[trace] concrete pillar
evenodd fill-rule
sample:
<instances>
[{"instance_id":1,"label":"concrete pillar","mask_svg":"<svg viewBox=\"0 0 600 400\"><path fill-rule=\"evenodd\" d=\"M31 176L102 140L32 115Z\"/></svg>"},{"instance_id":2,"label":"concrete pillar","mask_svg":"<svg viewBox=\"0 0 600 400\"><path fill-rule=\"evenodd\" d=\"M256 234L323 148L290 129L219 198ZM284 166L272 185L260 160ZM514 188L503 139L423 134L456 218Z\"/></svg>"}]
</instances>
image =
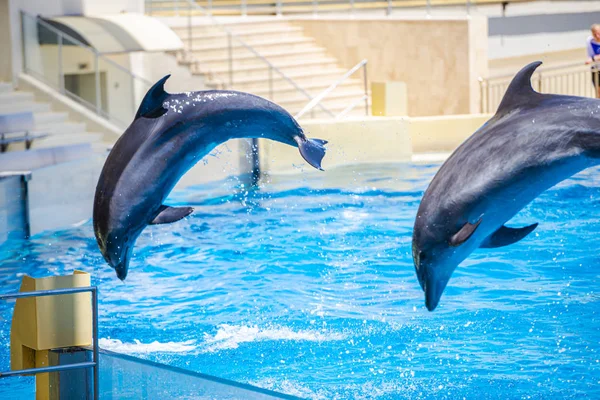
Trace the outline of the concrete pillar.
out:
<instances>
[{"instance_id":1,"label":"concrete pillar","mask_svg":"<svg viewBox=\"0 0 600 400\"><path fill-rule=\"evenodd\" d=\"M408 115L407 98L407 90L405 82L374 82L371 84L372 116L404 116Z\"/></svg>"}]
</instances>

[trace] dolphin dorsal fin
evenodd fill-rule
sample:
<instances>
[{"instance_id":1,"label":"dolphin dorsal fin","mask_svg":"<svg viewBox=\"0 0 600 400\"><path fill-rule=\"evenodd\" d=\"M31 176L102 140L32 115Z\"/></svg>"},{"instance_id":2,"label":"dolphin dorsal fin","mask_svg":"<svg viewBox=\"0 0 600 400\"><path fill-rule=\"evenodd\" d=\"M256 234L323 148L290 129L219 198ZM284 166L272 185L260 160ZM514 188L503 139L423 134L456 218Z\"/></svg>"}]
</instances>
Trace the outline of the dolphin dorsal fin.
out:
<instances>
[{"instance_id":1,"label":"dolphin dorsal fin","mask_svg":"<svg viewBox=\"0 0 600 400\"><path fill-rule=\"evenodd\" d=\"M164 77L154 84L148 91L144 97L136 114L135 119L142 117L151 118L155 118L164 114L168 110L163 107L163 104L169 95L164 89L164 85L166 81L170 76L170 74Z\"/></svg>"},{"instance_id":2,"label":"dolphin dorsal fin","mask_svg":"<svg viewBox=\"0 0 600 400\"><path fill-rule=\"evenodd\" d=\"M531 78L535 71L542 63L541 61L537 61L531 63L520 70L512 80L507 89L497 110L496 115L502 115L514 110L516 108L528 105L532 105L536 103L542 95L533 89L531 83Z\"/></svg>"}]
</instances>

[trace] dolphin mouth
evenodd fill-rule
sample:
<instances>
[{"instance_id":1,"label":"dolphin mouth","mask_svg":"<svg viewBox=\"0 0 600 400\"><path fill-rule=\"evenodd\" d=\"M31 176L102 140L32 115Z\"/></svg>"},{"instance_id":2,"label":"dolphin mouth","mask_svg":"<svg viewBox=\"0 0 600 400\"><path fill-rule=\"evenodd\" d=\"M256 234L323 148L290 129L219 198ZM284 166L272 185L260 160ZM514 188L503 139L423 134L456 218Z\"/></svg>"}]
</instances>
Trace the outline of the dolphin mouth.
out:
<instances>
[{"instance_id":1,"label":"dolphin mouth","mask_svg":"<svg viewBox=\"0 0 600 400\"><path fill-rule=\"evenodd\" d=\"M131 248L129 248L123 252L121 260L115 260L115 263L109 263L115 271L117 276L121 281L125 280L128 274L128 270Z\"/></svg>"},{"instance_id":2,"label":"dolphin mouth","mask_svg":"<svg viewBox=\"0 0 600 400\"><path fill-rule=\"evenodd\" d=\"M122 281L124 281L126 278L128 273L128 269L126 264L123 262L121 263L120 263L116 266L114 268L116 272L117 277Z\"/></svg>"},{"instance_id":3,"label":"dolphin mouth","mask_svg":"<svg viewBox=\"0 0 600 400\"><path fill-rule=\"evenodd\" d=\"M438 305L443 293L446 286L450 278L439 278L431 274L427 274L426 278L424 279L422 284L423 290L425 294L425 305L428 311L434 311Z\"/></svg>"}]
</instances>

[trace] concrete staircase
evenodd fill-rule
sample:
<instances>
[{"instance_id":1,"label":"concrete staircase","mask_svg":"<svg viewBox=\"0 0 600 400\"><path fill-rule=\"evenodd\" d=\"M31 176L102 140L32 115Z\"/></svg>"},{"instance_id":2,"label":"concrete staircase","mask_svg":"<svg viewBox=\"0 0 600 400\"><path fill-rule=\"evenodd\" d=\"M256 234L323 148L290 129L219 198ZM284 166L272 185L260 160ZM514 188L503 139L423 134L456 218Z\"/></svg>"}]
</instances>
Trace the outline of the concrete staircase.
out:
<instances>
[{"instance_id":1,"label":"concrete staircase","mask_svg":"<svg viewBox=\"0 0 600 400\"><path fill-rule=\"evenodd\" d=\"M177 56L180 63L189 65L193 73L204 75L208 86L215 88L228 88L253 93L272 100L294 114L301 110L310 100L276 71L270 71L268 65L234 38L230 42L226 33L220 28L207 21L203 23L196 23L191 30L191 41L188 26L172 27L186 45L186 51ZM298 27L287 21L271 18L263 19L236 19L223 23L227 28L256 51L314 98L343 75L350 68L342 68L336 59L328 55L326 50L317 44L313 38L304 35L302 28ZM357 72L327 96L321 103L336 116L365 93L361 72ZM347 115L365 115L363 102ZM317 106L311 116L317 117L330 117ZM310 112L303 118L311 118ZM230 61L232 72L230 76Z\"/></svg>"},{"instance_id":2,"label":"concrete staircase","mask_svg":"<svg viewBox=\"0 0 600 400\"><path fill-rule=\"evenodd\" d=\"M27 91L13 90L12 85L0 82L0 114L12 113L26 111L30 111L34 113L35 126L35 131L49 134L44 138L34 140L31 148L41 148L75 144L86 143L99 144L103 138L103 133L87 132L85 123L75 122L69 121L67 112L56 112L52 110L50 103L36 101L34 94ZM24 143L15 143L8 146L8 151L24 150Z\"/></svg>"}]
</instances>

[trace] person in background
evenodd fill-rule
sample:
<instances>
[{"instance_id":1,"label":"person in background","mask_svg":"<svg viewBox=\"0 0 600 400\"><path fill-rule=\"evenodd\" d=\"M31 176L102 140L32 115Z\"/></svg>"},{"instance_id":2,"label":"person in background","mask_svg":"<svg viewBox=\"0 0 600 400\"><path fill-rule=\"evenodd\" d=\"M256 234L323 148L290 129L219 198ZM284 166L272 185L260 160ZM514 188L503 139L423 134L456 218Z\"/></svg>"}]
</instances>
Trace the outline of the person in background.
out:
<instances>
[{"instance_id":1,"label":"person in background","mask_svg":"<svg viewBox=\"0 0 600 400\"><path fill-rule=\"evenodd\" d=\"M600 71L599 66L595 63L600 63L600 24L593 24L591 27L591 31L592 35L588 37L587 42L587 48L588 58L585 64L593 64L591 68L592 74L592 81L596 90L596 97L600 99Z\"/></svg>"}]
</instances>

